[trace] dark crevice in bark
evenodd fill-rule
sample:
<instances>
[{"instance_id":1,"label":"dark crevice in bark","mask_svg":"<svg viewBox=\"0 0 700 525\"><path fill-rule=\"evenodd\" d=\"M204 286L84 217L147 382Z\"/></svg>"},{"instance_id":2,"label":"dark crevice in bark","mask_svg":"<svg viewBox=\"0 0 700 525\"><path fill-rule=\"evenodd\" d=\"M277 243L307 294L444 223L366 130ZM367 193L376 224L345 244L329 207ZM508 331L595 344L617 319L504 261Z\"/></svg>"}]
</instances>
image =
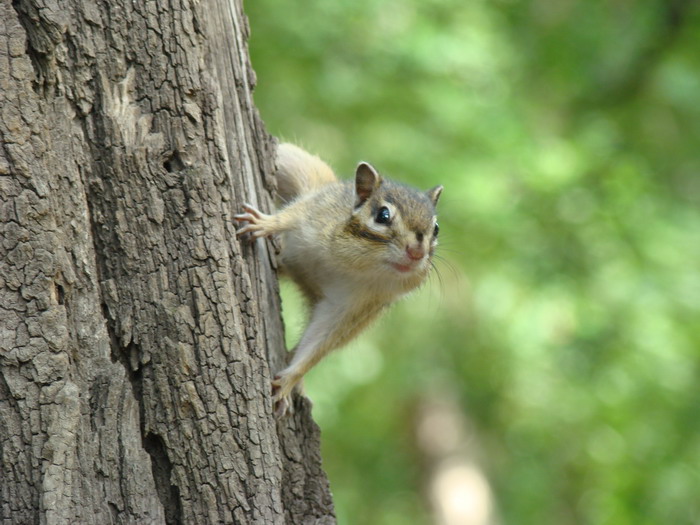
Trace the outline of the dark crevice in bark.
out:
<instances>
[{"instance_id":1,"label":"dark crevice in bark","mask_svg":"<svg viewBox=\"0 0 700 525\"><path fill-rule=\"evenodd\" d=\"M37 52L37 51L31 44L29 35L32 31L32 23L27 11L28 5L21 0L12 0L12 6L18 16L18 20L24 29L27 36L26 43L26 53L29 57L35 73L35 80L33 84L34 91L38 93L39 79L43 76L41 72L45 67L45 55ZM41 63L44 62L44 67L42 68Z\"/></svg>"},{"instance_id":2,"label":"dark crevice in bark","mask_svg":"<svg viewBox=\"0 0 700 525\"><path fill-rule=\"evenodd\" d=\"M12 413L15 414L20 413L20 409L16 399L12 395L9 387L5 378L3 374L0 374L0 400L1 400L9 404L12 409ZM6 422L3 418L1 421L4 426ZM2 449L2 441L0 441L0 452Z\"/></svg>"},{"instance_id":3,"label":"dark crevice in bark","mask_svg":"<svg viewBox=\"0 0 700 525\"><path fill-rule=\"evenodd\" d=\"M171 173L181 171L185 169L185 165L182 159L178 150L174 150L165 160L163 163L164 168Z\"/></svg>"},{"instance_id":4,"label":"dark crevice in bark","mask_svg":"<svg viewBox=\"0 0 700 525\"><path fill-rule=\"evenodd\" d=\"M160 436L151 433L147 433L143 441L144 447L151 457L152 471L157 492L165 512L166 523L169 525L180 525L182 522L182 511L180 501L180 496L178 487L170 483L172 468L172 464L167 456L165 444Z\"/></svg>"},{"instance_id":5,"label":"dark crevice in bark","mask_svg":"<svg viewBox=\"0 0 700 525\"><path fill-rule=\"evenodd\" d=\"M130 380L134 378L131 377L134 371L129 364L129 353L125 350L132 345L128 345L123 349L116 332L114 324L115 322L110 314L108 306L103 302L101 306L102 308L102 313L110 340L110 356L113 363L121 363L124 367ZM128 350L133 351L134 347Z\"/></svg>"},{"instance_id":6,"label":"dark crevice in bark","mask_svg":"<svg viewBox=\"0 0 700 525\"><path fill-rule=\"evenodd\" d=\"M107 502L112 518L112 523L119 523L120 521L119 517L120 513L119 509L118 509L114 503L110 502Z\"/></svg>"},{"instance_id":7,"label":"dark crevice in bark","mask_svg":"<svg viewBox=\"0 0 700 525\"><path fill-rule=\"evenodd\" d=\"M51 68L49 53L53 48L53 41L55 37L52 33L50 26L41 17L36 7L26 0L12 0L12 6L18 16L19 21L26 33L26 53L30 60L35 73L35 78L32 84L33 90L40 96L47 86L48 72Z\"/></svg>"},{"instance_id":8,"label":"dark crevice in bark","mask_svg":"<svg viewBox=\"0 0 700 525\"><path fill-rule=\"evenodd\" d=\"M179 487L171 483L172 464L167 453L167 448L161 436L147 431L145 425L145 412L143 390L143 381L144 369L150 368L148 364L142 366L139 361L141 353L140 346L132 341L124 347L119 344L107 306L102 304L103 312L111 342L111 356L113 362L118 362L124 367L128 379L132 387L133 396L137 403L139 411L139 419L143 448L149 455L151 459L151 468L156 490L164 510L167 525L179 525L183 523L182 510Z\"/></svg>"},{"instance_id":9,"label":"dark crevice in bark","mask_svg":"<svg viewBox=\"0 0 700 525\"><path fill-rule=\"evenodd\" d=\"M65 291L63 286L57 283L55 285L57 300L57 301L59 305L64 305L65 303Z\"/></svg>"},{"instance_id":10,"label":"dark crevice in bark","mask_svg":"<svg viewBox=\"0 0 700 525\"><path fill-rule=\"evenodd\" d=\"M107 305L103 303L102 310L110 340L111 354L112 361L123 366L132 388L133 397L137 403L139 414L139 422L142 444L144 449L149 455L151 459L151 469L157 494L164 509L167 525L179 525L183 522L179 488L171 482L172 464L167 453L167 449L162 437L146 430L145 419L146 419L143 392L143 381L144 369L150 366L140 364L141 347L132 341L125 346L120 343L115 330L114 321L109 313ZM104 407L104 402L98 404Z\"/></svg>"},{"instance_id":11,"label":"dark crevice in bark","mask_svg":"<svg viewBox=\"0 0 700 525\"><path fill-rule=\"evenodd\" d=\"M91 411L91 416L90 420L92 432L97 432L99 427L103 427L105 424L105 413L106 399L108 394L109 382L109 378L106 376L96 378L90 387L89 396L89 403Z\"/></svg>"}]
</instances>

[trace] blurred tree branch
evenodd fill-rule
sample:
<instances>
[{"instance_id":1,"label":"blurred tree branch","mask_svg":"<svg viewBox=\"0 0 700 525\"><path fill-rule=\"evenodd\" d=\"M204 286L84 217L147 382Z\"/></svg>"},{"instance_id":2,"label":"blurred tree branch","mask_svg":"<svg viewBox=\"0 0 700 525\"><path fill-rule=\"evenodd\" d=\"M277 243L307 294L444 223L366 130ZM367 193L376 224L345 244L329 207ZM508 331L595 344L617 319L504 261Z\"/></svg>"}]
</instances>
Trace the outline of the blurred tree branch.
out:
<instances>
[{"instance_id":1,"label":"blurred tree branch","mask_svg":"<svg viewBox=\"0 0 700 525\"><path fill-rule=\"evenodd\" d=\"M699 4L693 0L672 0L666 2L662 2L663 20L659 25L655 38L648 39L646 46L640 46L637 54L630 61L627 67L620 70L615 74L610 75L610 70L606 68L603 74L606 78L598 78L575 105L580 110L585 110L594 107L612 107L637 96L656 66L667 51L674 46L691 16Z\"/></svg>"}]
</instances>

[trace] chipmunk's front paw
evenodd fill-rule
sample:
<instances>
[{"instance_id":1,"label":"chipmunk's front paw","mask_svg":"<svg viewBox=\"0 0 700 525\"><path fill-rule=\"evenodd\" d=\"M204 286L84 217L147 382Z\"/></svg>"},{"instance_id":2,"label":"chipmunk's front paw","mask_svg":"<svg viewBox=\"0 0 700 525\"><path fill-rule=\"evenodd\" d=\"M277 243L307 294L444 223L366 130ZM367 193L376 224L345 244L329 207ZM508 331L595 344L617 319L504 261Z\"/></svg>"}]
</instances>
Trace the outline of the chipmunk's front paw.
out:
<instances>
[{"instance_id":1,"label":"chipmunk's front paw","mask_svg":"<svg viewBox=\"0 0 700 525\"><path fill-rule=\"evenodd\" d=\"M239 222L246 222L249 223L237 230L236 235L240 236L250 232L253 238L257 238L269 236L275 233L274 226L275 221L274 216L262 213L256 208L247 203L243 205L244 213L234 215L234 219Z\"/></svg>"}]
</instances>

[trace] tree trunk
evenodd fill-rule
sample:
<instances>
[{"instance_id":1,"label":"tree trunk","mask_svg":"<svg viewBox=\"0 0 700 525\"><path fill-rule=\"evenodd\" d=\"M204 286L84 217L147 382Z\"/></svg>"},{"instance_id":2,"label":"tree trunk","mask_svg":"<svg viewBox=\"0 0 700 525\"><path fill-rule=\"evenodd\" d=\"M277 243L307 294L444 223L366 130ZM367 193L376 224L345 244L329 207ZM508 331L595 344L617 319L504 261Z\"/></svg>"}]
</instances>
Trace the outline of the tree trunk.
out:
<instances>
[{"instance_id":1,"label":"tree trunk","mask_svg":"<svg viewBox=\"0 0 700 525\"><path fill-rule=\"evenodd\" d=\"M327 480L320 467L318 427L310 420L308 403L300 401L293 417L277 422L271 408L270 371L281 368L284 353L277 284L270 253L262 242L245 248L236 241L232 216L245 200L269 209L273 146L253 106L251 91L255 82L246 47L248 28L239 0L172 3L123 0L1 0L0 9L0 367L0 520L4 523L331 523L335 521Z\"/></svg>"}]
</instances>

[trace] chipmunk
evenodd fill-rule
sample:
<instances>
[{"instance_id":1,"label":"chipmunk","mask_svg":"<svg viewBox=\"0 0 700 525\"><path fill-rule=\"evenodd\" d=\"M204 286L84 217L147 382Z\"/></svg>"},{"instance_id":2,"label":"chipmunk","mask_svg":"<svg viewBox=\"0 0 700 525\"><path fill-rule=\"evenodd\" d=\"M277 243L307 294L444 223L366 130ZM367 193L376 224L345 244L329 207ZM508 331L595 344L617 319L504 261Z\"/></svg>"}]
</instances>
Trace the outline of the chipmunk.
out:
<instances>
[{"instance_id":1,"label":"chipmunk","mask_svg":"<svg viewBox=\"0 0 700 525\"><path fill-rule=\"evenodd\" d=\"M303 376L329 352L349 342L395 300L419 286L428 276L439 230L435 208L443 188L439 185L425 192L383 178L371 164L361 161L356 168L354 183L339 181L329 166L317 157L289 143L281 143L276 152L278 194L284 206L273 215L265 214L249 204L243 206L244 212L235 216L236 221L248 223L237 230L237 237L249 233L253 239L281 234L280 268L300 286L311 308L310 319L287 367L275 376L272 383L275 408L278 415L284 415L291 408L291 393Z\"/></svg>"}]
</instances>

